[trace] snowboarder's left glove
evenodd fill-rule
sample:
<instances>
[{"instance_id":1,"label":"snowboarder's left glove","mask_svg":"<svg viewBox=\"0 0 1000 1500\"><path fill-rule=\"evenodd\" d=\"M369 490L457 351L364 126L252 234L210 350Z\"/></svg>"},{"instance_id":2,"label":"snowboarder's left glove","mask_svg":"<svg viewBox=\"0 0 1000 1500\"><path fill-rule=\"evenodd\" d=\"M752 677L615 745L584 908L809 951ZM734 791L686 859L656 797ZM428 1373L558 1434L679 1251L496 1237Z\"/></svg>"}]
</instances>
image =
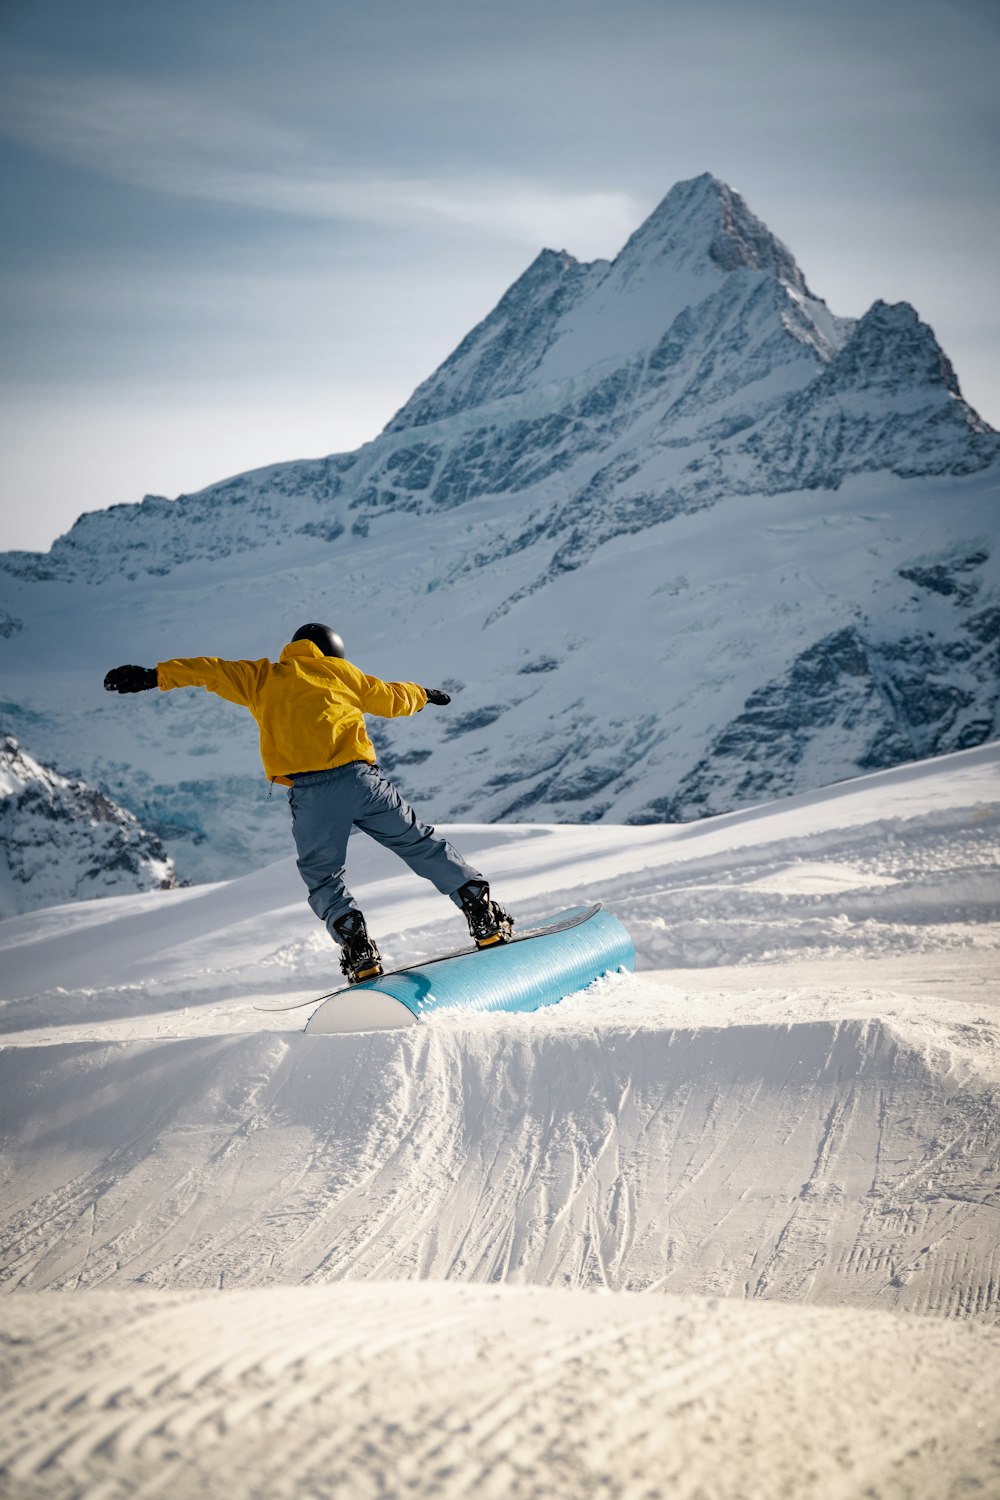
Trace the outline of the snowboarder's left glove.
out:
<instances>
[{"instance_id":1,"label":"snowboarder's left glove","mask_svg":"<svg viewBox=\"0 0 1000 1500\"><path fill-rule=\"evenodd\" d=\"M444 706L450 703L450 695L440 690L434 689L424 688L428 702L440 706Z\"/></svg>"},{"instance_id":2,"label":"snowboarder's left glove","mask_svg":"<svg viewBox=\"0 0 1000 1500\"><path fill-rule=\"evenodd\" d=\"M134 693L158 687L158 677L156 669L133 665L125 665L109 670L104 679L104 690L122 693Z\"/></svg>"}]
</instances>

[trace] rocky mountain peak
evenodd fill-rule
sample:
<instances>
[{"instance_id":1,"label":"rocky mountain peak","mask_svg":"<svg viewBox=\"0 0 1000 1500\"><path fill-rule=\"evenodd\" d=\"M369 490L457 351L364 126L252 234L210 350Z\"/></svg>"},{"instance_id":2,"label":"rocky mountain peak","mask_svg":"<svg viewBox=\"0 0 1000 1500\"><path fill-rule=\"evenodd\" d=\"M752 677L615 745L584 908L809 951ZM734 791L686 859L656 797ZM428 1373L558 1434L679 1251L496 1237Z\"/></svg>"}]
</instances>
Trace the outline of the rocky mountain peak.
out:
<instances>
[{"instance_id":1,"label":"rocky mountain peak","mask_svg":"<svg viewBox=\"0 0 1000 1500\"><path fill-rule=\"evenodd\" d=\"M386 432L404 432L515 395L589 378L604 379L609 369L646 356L681 315L723 292L728 274L741 271L774 278L798 306L773 315L774 329L812 347L826 360L842 340L837 321L811 292L791 253L750 210L739 194L709 173L676 185L632 235L615 260L581 263L565 251L543 250L489 313L389 423Z\"/></svg>"},{"instance_id":2,"label":"rocky mountain peak","mask_svg":"<svg viewBox=\"0 0 1000 1500\"><path fill-rule=\"evenodd\" d=\"M0 891L0 918L71 900L171 888L177 884L174 865L159 839L141 826L136 818L99 790L81 781L71 780L33 759L11 735L0 736Z\"/></svg>"},{"instance_id":3,"label":"rocky mountain peak","mask_svg":"<svg viewBox=\"0 0 1000 1500\"><path fill-rule=\"evenodd\" d=\"M706 259L724 273L742 268L770 273L805 296L813 297L791 252L749 208L740 194L708 172L675 185L631 237L614 263L620 269L637 260L671 260L679 266L703 263Z\"/></svg>"},{"instance_id":4,"label":"rocky mountain peak","mask_svg":"<svg viewBox=\"0 0 1000 1500\"><path fill-rule=\"evenodd\" d=\"M878 299L858 322L838 359L839 370L857 388L870 388L907 383L946 389L952 396L961 397L960 388L953 366L941 348L931 328L920 319L915 309L907 302L890 304Z\"/></svg>"},{"instance_id":5,"label":"rocky mountain peak","mask_svg":"<svg viewBox=\"0 0 1000 1500\"><path fill-rule=\"evenodd\" d=\"M476 325L439 368L423 382L385 428L387 434L421 426L519 389L527 373L537 366L552 341L561 317L576 304L584 287L605 269L607 262L582 263L565 251L542 250L483 321Z\"/></svg>"}]
</instances>

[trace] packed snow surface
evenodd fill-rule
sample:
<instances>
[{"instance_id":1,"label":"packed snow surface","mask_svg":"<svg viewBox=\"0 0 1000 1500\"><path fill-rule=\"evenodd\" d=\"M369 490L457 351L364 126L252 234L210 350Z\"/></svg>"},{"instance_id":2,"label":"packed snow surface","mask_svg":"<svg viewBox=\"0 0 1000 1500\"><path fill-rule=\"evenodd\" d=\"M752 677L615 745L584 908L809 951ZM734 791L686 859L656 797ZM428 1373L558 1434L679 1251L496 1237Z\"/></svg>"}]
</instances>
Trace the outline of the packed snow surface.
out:
<instances>
[{"instance_id":1,"label":"packed snow surface","mask_svg":"<svg viewBox=\"0 0 1000 1500\"><path fill-rule=\"evenodd\" d=\"M1000 1343L997 1329L870 1313L674 1297L646 1298L432 1283L342 1285L196 1295L138 1290L126 1298L103 1292L68 1299L45 1293L7 1300L4 1319L9 1338L0 1369L9 1383L0 1446L11 1496L66 1500L75 1497L267 1496L269 1500L403 1496L546 1500L553 1496L660 1497L665 1500L885 1497L993 1496L998 1484L995 1370Z\"/></svg>"},{"instance_id":2,"label":"packed snow surface","mask_svg":"<svg viewBox=\"0 0 1000 1500\"><path fill-rule=\"evenodd\" d=\"M291 859L225 884L80 903L0 922L0 1137L4 1143L0 1467L11 1496L324 1495L932 1496L1000 1493L1000 1016L998 1005L1000 746L989 745L692 825L456 826L448 831L524 924L565 905L601 899L633 933L640 966L535 1015L444 1015L404 1031L309 1037L301 1029L311 1010L261 1011L326 989L337 980L334 949L307 909ZM461 934L452 908L362 839L350 853L353 886L389 959L439 952Z\"/></svg>"}]
</instances>

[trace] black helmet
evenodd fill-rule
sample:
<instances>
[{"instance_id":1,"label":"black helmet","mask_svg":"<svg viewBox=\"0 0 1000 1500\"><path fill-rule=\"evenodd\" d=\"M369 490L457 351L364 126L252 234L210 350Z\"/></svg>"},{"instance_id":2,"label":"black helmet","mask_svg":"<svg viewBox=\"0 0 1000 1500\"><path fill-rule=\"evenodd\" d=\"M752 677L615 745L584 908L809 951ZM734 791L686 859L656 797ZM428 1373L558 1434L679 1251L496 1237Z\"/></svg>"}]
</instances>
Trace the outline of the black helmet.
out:
<instances>
[{"instance_id":1,"label":"black helmet","mask_svg":"<svg viewBox=\"0 0 1000 1500\"><path fill-rule=\"evenodd\" d=\"M317 646L326 656L342 658L346 656L344 644L340 636L329 626L318 623L307 623L299 628L292 637L292 641L308 640Z\"/></svg>"}]
</instances>

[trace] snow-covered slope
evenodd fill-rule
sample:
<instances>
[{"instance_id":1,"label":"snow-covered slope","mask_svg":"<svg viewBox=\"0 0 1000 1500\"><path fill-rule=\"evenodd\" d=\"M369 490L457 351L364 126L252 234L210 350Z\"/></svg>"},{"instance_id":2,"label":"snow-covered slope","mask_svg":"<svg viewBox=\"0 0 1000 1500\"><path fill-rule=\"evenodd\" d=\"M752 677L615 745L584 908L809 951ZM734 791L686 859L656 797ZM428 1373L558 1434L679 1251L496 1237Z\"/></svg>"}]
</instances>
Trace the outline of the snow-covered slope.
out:
<instances>
[{"instance_id":1,"label":"snow-covered slope","mask_svg":"<svg viewBox=\"0 0 1000 1500\"><path fill-rule=\"evenodd\" d=\"M537 1017L445 1015L412 1030L331 1039L300 1034L309 1010L265 1014L253 1008L322 991L335 971L334 949L304 903L291 861L224 885L95 902L14 919L0 926L7 1051L0 1055L0 1121L12 1194L2 1277L22 1288L132 1282L165 1287L412 1276L820 1301L998 1317L995 1112L1000 1068L997 997L1000 750L990 747L686 827L455 828L522 922L571 902L603 899L633 933L640 968ZM372 928L391 959L450 948L460 922L448 904L367 839L358 839L350 872ZM741 978L710 984L713 968L747 965ZM852 958L854 983L824 979ZM100 1183L100 1222L89 1212ZM688 967L709 987L691 989Z\"/></svg>"},{"instance_id":2,"label":"snow-covered slope","mask_svg":"<svg viewBox=\"0 0 1000 1500\"><path fill-rule=\"evenodd\" d=\"M254 1010L324 988L335 954L304 904L291 860L224 884L81 903L0 923L4 1046L0 1051L0 1378L0 1464L16 1495L135 1494L538 1496L783 1494L803 1499L991 1494L998 1472L1000 1168L1000 747L984 746L687 826L473 825L452 829L523 921L568 900L602 897L634 933L641 967L534 1015L444 1015L407 1030L331 1037L302 1034L304 1012ZM448 904L367 839L350 849L351 878L388 953L417 955L447 946L459 920Z\"/></svg>"},{"instance_id":3,"label":"snow-covered slope","mask_svg":"<svg viewBox=\"0 0 1000 1500\"><path fill-rule=\"evenodd\" d=\"M81 782L69 780L32 759L11 736L2 737L0 747L0 918L72 900L139 891L169 889L176 884L173 864L159 840L142 828L134 817L103 794Z\"/></svg>"},{"instance_id":4,"label":"snow-covered slope","mask_svg":"<svg viewBox=\"0 0 1000 1500\"><path fill-rule=\"evenodd\" d=\"M836 317L810 289L791 255L732 190L708 175L677 185L613 261L587 265L546 250L371 444L356 453L255 471L175 502L158 498L86 516L45 555L9 554L0 560L10 725L51 761L110 789L168 844L182 875L211 878L277 857L287 848L287 825L264 800L252 725L229 706L191 694L108 704L98 686L108 665L186 655L274 656L303 618L329 618L366 671L450 686L452 709L374 730L384 761L431 817L636 822L696 816L991 739L999 728L1000 552L997 547L998 438L965 403L950 363L912 307L878 302L858 321Z\"/></svg>"}]
</instances>

